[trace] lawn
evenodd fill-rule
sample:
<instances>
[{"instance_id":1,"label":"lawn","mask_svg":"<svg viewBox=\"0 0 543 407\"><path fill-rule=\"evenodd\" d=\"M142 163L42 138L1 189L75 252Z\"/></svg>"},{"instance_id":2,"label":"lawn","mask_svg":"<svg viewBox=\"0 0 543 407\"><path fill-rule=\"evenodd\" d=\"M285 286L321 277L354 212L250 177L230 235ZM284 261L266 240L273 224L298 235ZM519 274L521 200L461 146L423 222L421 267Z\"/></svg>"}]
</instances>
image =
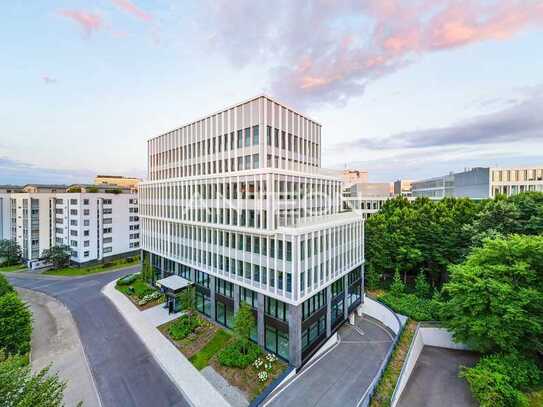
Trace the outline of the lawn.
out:
<instances>
[{"instance_id":1,"label":"lawn","mask_svg":"<svg viewBox=\"0 0 543 407\"><path fill-rule=\"evenodd\" d=\"M67 267L59 269L49 270L43 273L46 274L60 276L81 276L93 274L108 271L110 271L126 267L132 266L139 263L139 257L136 256L135 258L124 259L120 259L113 261L100 264L96 264L91 266L75 267Z\"/></svg>"},{"instance_id":2,"label":"lawn","mask_svg":"<svg viewBox=\"0 0 543 407\"><path fill-rule=\"evenodd\" d=\"M221 329L219 329L208 343L198 352L191 357L190 360L195 367L200 370L207 366L211 358L215 356L218 351L225 347L232 337L229 333Z\"/></svg>"},{"instance_id":3,"label":"lawn","mask_svg":"<svg viewBox=\"0 0 543 407\"><path fill-rule=\"evenodd\" d=\"M147 295L152 294L158 291L157 289L146 282L140 276L131 283L126 285L120 285L118 281L115 288L129 298L131 302L135 305L141 310L146 309L164 302L164 295L163 295L156 299L150 301L144 304L140 304L140 301Z\"/></svg>"},{"instance_id":4,"label":"lawn","mask_svg":"<svg viewBox=\"0 0 543 407\"><path fill-rule=\"evenodd\" d=\"M18 272L23 270L27 268L26 267L24 264L16 264L16 265L0 267L0 272Z\"/></svg>"}]
</instances>

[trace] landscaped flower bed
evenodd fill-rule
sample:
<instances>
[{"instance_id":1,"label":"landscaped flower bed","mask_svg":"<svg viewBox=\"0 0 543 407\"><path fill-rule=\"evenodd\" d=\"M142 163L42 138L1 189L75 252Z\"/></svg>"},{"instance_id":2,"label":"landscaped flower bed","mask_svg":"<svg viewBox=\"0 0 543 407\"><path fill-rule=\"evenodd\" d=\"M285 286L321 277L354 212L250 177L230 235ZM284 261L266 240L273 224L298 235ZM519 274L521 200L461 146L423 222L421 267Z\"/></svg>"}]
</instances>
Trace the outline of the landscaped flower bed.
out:
<instances>
[{"instance_id":1,"label":"landscaped flower bed","mask_svg":"<svg viewBox=\"0 0 543 407\"><path fill-rule=\"evenodd\" d=\"M164 302L165 299L163 294L156 288L144 281L140 273L136 273L124 277L118 280L116 285L116 289L128 297L134 305L135 305L141 310L149 308Z\"/></svg>"}]
</instances>

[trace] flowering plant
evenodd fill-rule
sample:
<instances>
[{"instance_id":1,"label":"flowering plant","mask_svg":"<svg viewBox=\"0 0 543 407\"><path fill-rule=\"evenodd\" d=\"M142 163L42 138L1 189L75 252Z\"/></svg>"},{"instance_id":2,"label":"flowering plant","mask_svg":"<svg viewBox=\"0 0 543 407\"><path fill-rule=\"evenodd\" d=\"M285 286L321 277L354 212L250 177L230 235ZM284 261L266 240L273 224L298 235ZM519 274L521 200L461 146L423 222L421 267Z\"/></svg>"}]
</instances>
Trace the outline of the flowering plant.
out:
<instances>
[{"instance_id":1,"label":"flowering plant","mask_svg":"<svg viewBox=\"0 0 543 407\"><path fill-rule=\"evenodd\" d=\"M262 359L261 358L257 358L253 363L253 364L256 369L260 369L260 368L263 364L264 363Z\"/></svg>"},{"instance_id":2,"label":"flowering plant","mask_svg":"<svg viewBox=\"0 0 543 407\"><path fill-rule=\"evenodd\" d=\"M265 382L268 378L268 373L266 371L263 371L259 372L257 376L258 376L258 380L261 382Z\"/></svg>"},{"instance_id":3,"label":"flowering plant","mask_svg":"<svg viewBox=\"0 0 543 407\"><path fill-rule=\"evenodd\" d=\"M274 354L268 353L266 356L266 360L271 363L275 362L277 359L277 358Z\"/></svg>"},{"instance_id":4,"label":"flowering plant","mask_svg":"<svg viewBox=\"0 0 543 407\"><path fill-rule=\"evenodd\" d=\"M270 363L265 363L265 365L264 366L266 370L271 370L272 368L272 364Z\"/></svg>"}]
</instances>

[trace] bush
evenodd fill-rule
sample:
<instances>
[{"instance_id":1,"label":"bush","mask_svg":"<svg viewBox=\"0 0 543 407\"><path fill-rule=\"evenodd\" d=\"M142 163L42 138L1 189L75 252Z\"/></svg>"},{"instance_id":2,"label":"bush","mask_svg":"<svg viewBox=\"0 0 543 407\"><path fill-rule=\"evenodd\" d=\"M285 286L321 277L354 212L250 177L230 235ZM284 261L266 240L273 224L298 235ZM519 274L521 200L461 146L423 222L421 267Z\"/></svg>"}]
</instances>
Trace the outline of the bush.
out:
<instances>
[{"instance_id":1,"label":"bush","mask_svg":"<svg viewBox=\"0 0 543 407\"><path fill-rule=\"evenodd\" d=\"M194 316L185 315L180 318L170 325L169 330L169 335L175 340L180 340L186 338L190 334L196 330L202 323L199 318Z\"/></svg>"},{"instance_id":2,"label":"bush","mask_svg":"<svg viewBox=\"0 0 543 407\"><path fill-rule=\"evenodd\" d=\"M423 271L421 270L415 281L415 291L416 295L420 298L429 298L431 294L431 287L427 280L425 275Z\"/></svg>"},{"instance_id":3,"label":"bush","mask_svg":"<svg viewBox=\"0 0 543 407\"><path fill-rule=\"evenodd\" d=\"M262 350L257 345L252 342L246 342L242 340L236 340L219 352L218 359L221 365L229 367L244 368L251 364L262 354Z\"/></svg>"},{"instance_id":4,"label":"bush","mask_svg":"<svg viewBox=\"0 0 543 407\"><path fill-rule=\"evenodd\" d=\"M32 326L32 317L27 305L20 300L15 292L9 292L0 297L0 344L8 354L24 354L30 351L30 345Z\"/></svg>"},{"instance_id":5,"label":"bush","mask_svg":"<svg viewBox=\"0 0 543 407\"><path fill-rule=\"evenodd\" d=\"M140 273L133 273L135 274L130 274L118 280L117 284L122 286L123 285L128 285L132 283L137 279L140 277Z\"/></svg>"},{"instance_id":6,"label":"bush","mask_svg":"<svg viewBox=\"0 0 543 407\"><path fill-rule=\"evenodd\" d=\"M113 262L104 262L101 267L105 269L108 268L109 268L115 265L115 263Z\"/></svg>"},{"instance_id":7,"label":"bush","mask_svg":"<svg viewBox=\"0 0 543 407\"><path fill-rule=\"evenodd\" d=\"M378 298L382 302L394 310L394 311L409 317L418 321L440 320L439 315L440 307L438 301L420 298L413 294L397 294L392 292L388 292Z\"/></svg>"},{"instance_id":8,"label":"bush","mask_svg":"<svg viewBox=\"0 0 543 407\"><path fill-rule=\"evenodd\" d=\"M138 305L142 306L152 301L159 299L162 295L162 293L158 291L153 291L150 293L145 295L138 301Z\"/></svg>"},{"instance_id":9,"label":"bush","mask_svg":"<svg viewBox=\"0 0 543 407\"><path fill-rule=\"evenodd\" d=\"M0 297L7 293L12 292L14 291L12 286L9 283L5 277L1 274L0 275Z\"/></svg>"},{"instance_id":10,"label":"bush","mask_svg":"<svg viewBox=\"0 0 543 407\"><path fill-rule=\"evenodd\" d=\"M398 270L397 269L394 275L393 280L393 281L390 287L390 292L396 295L399 295L405 292L405 285L403 281L401 279L400 274Z\"/></svg>"},{"instance_id":11,"label":"bush","mask_svg":"<svg viewBox=\"0 0 543 407\"><path fill-rule=\"evenodd\" d=\"M474 396L479 402L482 407L526 406L528 402L527 398L522 391L531 386L538 384L541 380L541 372L534 361L515 354L498 354L484 357L473 368L463 368L459 375L467 380Z\"/></svg>"}]
</instances>

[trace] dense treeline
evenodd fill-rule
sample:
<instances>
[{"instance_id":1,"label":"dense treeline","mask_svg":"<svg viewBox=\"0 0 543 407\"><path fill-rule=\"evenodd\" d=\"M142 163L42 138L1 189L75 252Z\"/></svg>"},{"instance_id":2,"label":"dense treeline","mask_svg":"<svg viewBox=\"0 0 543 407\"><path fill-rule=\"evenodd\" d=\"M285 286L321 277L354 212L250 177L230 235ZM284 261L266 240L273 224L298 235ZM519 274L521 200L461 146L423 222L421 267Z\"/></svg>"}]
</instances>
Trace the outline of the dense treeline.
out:
<instances>
[{"instance_id":1,"label":"dense treeline","mask_svg":"<svg viewBox=\"0 0 543 407\"><path fill-rule=\"evenodd\" d=\"M543 193L529 192L510 197L497 197L496 199L477 202L469 199L448 198L438 201L432 201L428 199L418 199L413 202L401 197L389 200L379 212L367 220L365 237L367 266L366 270L367 286L372 289L391 279L396 271L400 272L405 283L413 280L422 271L429 279L433 287L439 287L448 280L448 265L463 263L472 248L481 246L485 238L511 234L536 235L543 233Z\"/></svg>"},{"instance_id":2,"label":"dense treeline","mask_svg":"<svg viewBox=\"0 0 543 407\"><path fill-rule=\"evenodd\" d=\"M379 213L368 220L366 230L367 284L369 288L388 287L379 299L397 311L418 320L437 319L452 332L455 340L468 344L472 349L480 352L482 357L476 366L462 369L461 376L467 380L475 397L482 407L530 406L527 393L542 386L543 340L543 193L524 193L508 198L503 197L477 202L461 199L446 199L439 201L420 199L411 203L402 198L389 201Z\"/></svg>"}]
</instances>

